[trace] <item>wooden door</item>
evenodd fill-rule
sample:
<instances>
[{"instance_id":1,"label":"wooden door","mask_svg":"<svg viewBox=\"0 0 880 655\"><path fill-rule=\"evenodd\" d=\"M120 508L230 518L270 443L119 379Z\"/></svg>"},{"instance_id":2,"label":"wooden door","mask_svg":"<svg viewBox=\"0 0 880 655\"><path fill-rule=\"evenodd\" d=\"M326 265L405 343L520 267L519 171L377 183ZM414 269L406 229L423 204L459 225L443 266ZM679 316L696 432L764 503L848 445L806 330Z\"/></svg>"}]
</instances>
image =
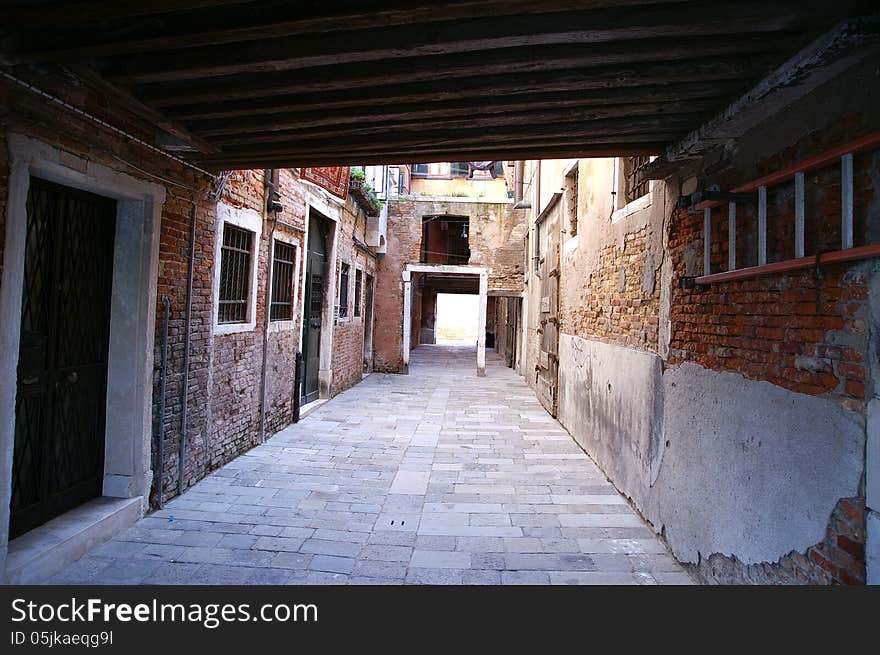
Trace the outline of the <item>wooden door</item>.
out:
<instances>
[{"instance_id":1,"label":"wooden door","mask_svg":"<svg viewBox=\"0 0 880 655\"><path fill-rule=\"evenodd\" d=\"M27 227L13 457L10 538L20 535L102 493L108 353L116 205L116 201L32 178L27 203Z\"/></svg>"},{"instance_id":2,"label":"wooden door","mask_svg":"<svg viewBox=\"0 0 880 655\"><path fill-rule=\"evenodd\" d=\"M543 406L555 417L557 413L558 379L558 302L560 247L558 209L558 205L546 213L538 228L541 247L539 264L540 276L540 300L538 333L540 345L536 376L538 397Z\"/></svg>"},{"instance_id":3,"label":"wooden door","mask_svg":"<svg viewBox=\"0 0 880 655\"><path fill-rule=\"evenodd\" d=\"M319 377L321 336L325 298L326 246L327 227L321 218L310 217L306 265L306 275L304 301L303 348L302 399L303 404L316 400L319 396Z\"/></svg>"}]
</instances>

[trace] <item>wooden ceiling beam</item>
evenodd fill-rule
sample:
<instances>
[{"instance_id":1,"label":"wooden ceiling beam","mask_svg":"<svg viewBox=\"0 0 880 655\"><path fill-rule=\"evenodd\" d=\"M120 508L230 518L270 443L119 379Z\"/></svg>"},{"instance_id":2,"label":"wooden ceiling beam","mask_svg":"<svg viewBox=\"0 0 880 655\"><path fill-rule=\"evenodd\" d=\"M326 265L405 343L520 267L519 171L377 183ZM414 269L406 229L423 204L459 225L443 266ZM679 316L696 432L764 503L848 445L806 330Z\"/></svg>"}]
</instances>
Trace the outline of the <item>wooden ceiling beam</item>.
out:
<instances>
[{"instance_id":1,"label":"wooden ceiling beam","mask_svg":"<svg viewBox=\"0 0 880 655\"><path fill-rule=\"evenodd\" d=\"M626 116L667 115L686 113L704 113L719 107L719 98L666 101L660 104L648 102L600 105L579 105L575 102L554 106L532 105L522 108L483 108L477 113L472 107L459 109L454 114L445 116L431 115L429 120L425 115L409 114L369 116L363 115L352 121L341 121L332 119L286 120L275 117L269 125L265 122L237 126L235 121L225 121L219 126L212 129L199 129L199 134L213 143L227 143L226 138L234 139L250 136L265 138L288 138L303 135L311 136L379 133L391 131L419 131L429 127L463 127L526 124L545 122L585 121Z\"/></svg>"},{"instance_id":2,"label":"wooden ceiling beam","mask_svg":"<svg viewBox=\"0 0 880 655\"><path fill-rule=\"evenodd\" d=\"M216 4L237 4L242 0L214 3L209 0L177 3L173 0L156 3L92 3L81 12L73 11L71 3L47 12L29 12L26 20L19 20L18 26L27 28L62 27L61 33L38 39L33 32L23 35L16 50L18 56L33 61L69 61L235 43L343 29L365 29L446 20L462 20L480 17L622 7L639 8L646 5L682 3L691 0L546 0L538 4L531 0L466 0L417 5L413 2L348 2L343 12L329 3L304 6L300 3L248 3L240 8L233 6L220 11L191 11L209 8ZM133 25L129 19L142 15L159 14L162 7L165 12L177 9L174 14L164 16L162 22L148 21ZM83 29L82 25L101 19L101 30Z\"/></svg>"},{"instance_id":3,"label":"wooden ceiling beam","mask_svg":"<svg viewBox=\"0 0 880 655\"><path fill-rule=\"evenodd\" d=\"M215 104L170 108L166 113L179 121L183 121L202 134L225 133L225 128L255 131L275 124L308 127L353 123L380 119L385 120L425 119L450 116L471 115L475 112L473 102L466 100L441 101L428 103L388 104L363 103L358 105L338 107L309 102L270 104L270 99L235 101L219 106ZM511 111L523 111L536 108L603 106L614 104L656 103L706 99L720 99L745 90L745 84L739 80L698 82L587 90L576 93L535 91L531 93L504 95L493 94L480 100L479 112L484 113Z\"/></svg>"},{"instance_id":4,"label":"wooden ceiling beam","mask_svg":"<svg viewBox=\"0 0 880 655\"><path fill-rule=\"evenodd\" d=\"M418 56L482 52L493 49L560 44L595 43L665 37L692 38L698 36L715 36L800 30L823 15L815 8L820 4L827 15L827 4L815 0L787 1L769 13L765 2L750 0L746 3L695 2L671 7L655 6L629 12L616 9L552 14L519 15L420 24L417 29L412 26L377 27L373 29L316 33L281 38L115 58L103 72L109 76L123 76L131 84L294 69L358 62L386 62ZM682 21L684 15L694 19Z\"/></svg>"},{"instance_id":5,"label":"wooden ceiling beam","mask_svg":"<svg viewBox=\"0 0 880 655\"><path fill-rule=\"evenodd\" d=\"M354 100L358 103L368 105L439 101L517 93L530 93L536 90L565 92L633 86L739 79L746 80L753 79L758 71L763 69L768 60L760 54L748 58L723 61L717 59L681 60L670 62L590 67L537 73L511 73L465 77L452 83L448 80L429 81L389 86L381 85L367 93L356 90L347 90L297 94L302 103L323 103L328 106L339 100L340 107ZM158 88L139 90L137 95L154 108L162 108L203 103L224 103L229 101L283 95L290 101L298 96L287 86L266 87L261 90L243 89L241 85L231 84L205 91L177 87L171 91Z\"/></svg>"},{"instance_id":6,"label":"wooden ceiling beam","mask_svg":"<svg viewBox=\"0 0 880 655\"><path fill-rule=\"evenodd\" d=\"M617 105L599 108L572 108L487 114L476 112L469 116L442 120L368 123L312 129L301 127L285 130L272 130L254 133L232 132L214 138L208 136L211 143L223 147L230 145L253 143L270 143L282 140L290 141L302 138L323 138L348 139L359 136L373 135L384 138L391 134L397 137L407 134L420 134L427 130L444 130L493 129L499 127L521 126L529 128L545 124L579 123L586 126L593 122L611 119L628 120L644 117L687 117L696 125L700 118L719 106L716 101L690 101L677 103L669 103L660 107L648 104L634 105Z\"/></svg>"},{"instance_id":7,"label":"wooden ceiling beam","mask_svg":"<svg viewBox=\"0 0 880 655\"><path fill-rule=\"evenodd\" d=\"M294 149L301 152L330 153L366 153L385 150L435 150L452 147L458 148L469 147L474 149L496 143L511 143L542 138L563 138L580 141L602 137L619 138L649 134L684 134L694 123L693 118L675 116L599 121L584 125L564 123L534 126L528 129L516 127L500 128L489 131L480 128L469 130L426 130L420 133L397 136L390 132L385 138L354 137L342 140L336 138L279 140L267 143L232 145L222 148L222 155L234 156L238 154L265 154L278 151L285 152Z\"/></svg>"},{"instance_id":8,"label":"wooden ceiling beam","mask_svg":"<svg viewBox=\"0 0 880 655\"><path fill-rule=\"evenodd\" d=\"M476 59L471 54L414 58L408 61L406 68L380 69L373 63L321 67L298 71L253 74L142 86L138 91L146 98L160 98L182 93L216 97L227 94L233 88L235 97L250 97L261 94L268 88L283 88L286 93L318 93L351 89L367 89L422 82L455 81L470 77L509 74L531 74L581 69L604 66L631 66L639 64L718 59L728 62L748 58L755 67L775 61L800 39L799 35L785 33L768 40L764 34L721 38L698 38L688 41L677 39L653 39L618 43L515 48L491 51ZM112 80L124 85L125 79Z\"/></svg>"},{"instance_id":9,"label":"wooden ceiling beam","mask_svg":"<svg viewBox=\"0 0 880 655\"><path fill-rule=\"evenodd\" d=\"M211 170L224 170L242 168L250 168L349 165L371 165L413 163L427 163L439 160L444 161L560 159L595 157L610 157L660 154L668 141L642 142L641 143L613 142L551 143L534 145L530 147L514 146L495 146L476 149L460 149L431 151L425 150L409 153L394 152L375 154L346 155L290 152L267 156L253 155L241 157L216 156L199 160L200 164Z\"/></svg>"}]
</instances>

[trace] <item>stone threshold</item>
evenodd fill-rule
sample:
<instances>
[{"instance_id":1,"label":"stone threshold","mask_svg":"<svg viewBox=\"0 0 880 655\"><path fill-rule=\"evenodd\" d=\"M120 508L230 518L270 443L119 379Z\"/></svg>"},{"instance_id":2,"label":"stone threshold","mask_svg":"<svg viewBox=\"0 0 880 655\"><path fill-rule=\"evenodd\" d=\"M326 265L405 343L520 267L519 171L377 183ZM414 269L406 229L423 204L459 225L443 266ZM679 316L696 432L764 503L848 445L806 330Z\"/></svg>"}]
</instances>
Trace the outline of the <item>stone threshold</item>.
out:
<instances>
[{"instance_id":1,"label":"stone threshold","mask_svg":"<svg viewBox=\"0 0 880 655\"><path fill-rule=\"evenodd\" d=\"M125 498L99 497L67 512L9 542L3 581L7 584L36 584L44 581L99 545L108 541L142 517L142 497Z\"/></svg>"},{"instance_id":2,"label":"stone threshold","mask_svg":"<svg viewBox=\"0 0 880 655\"><path fill-rule=\"evenodd\" d=\"M300 407L300 419L304 418L326 403L330 399L325 398L321 399L317 399Z\"/></svg>"}]
</instances>

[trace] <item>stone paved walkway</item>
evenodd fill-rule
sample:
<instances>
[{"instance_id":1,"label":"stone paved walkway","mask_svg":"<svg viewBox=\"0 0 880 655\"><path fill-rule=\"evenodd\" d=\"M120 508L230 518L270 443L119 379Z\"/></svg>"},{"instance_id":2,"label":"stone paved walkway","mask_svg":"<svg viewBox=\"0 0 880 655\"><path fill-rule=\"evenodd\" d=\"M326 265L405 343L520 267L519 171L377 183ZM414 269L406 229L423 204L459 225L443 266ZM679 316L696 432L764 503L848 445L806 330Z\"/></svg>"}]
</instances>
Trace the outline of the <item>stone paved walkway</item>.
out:
<instances>
[{"instance_id":1,"label":"stone paved walkway","mask_svg":"<svg viewBox=\"0 0 880 655\"><path fill-rule=\"evenodd\" d=\"M163 584L449 584L667 584L692 582L662 544L558 423L541 408L530 388L492 353L487 353L487 378L476 378L473 349L424 346L412 352L411 375L373 375L195 485L192 489L55 576L50 583Z\"/></svg>"}]
</instances>

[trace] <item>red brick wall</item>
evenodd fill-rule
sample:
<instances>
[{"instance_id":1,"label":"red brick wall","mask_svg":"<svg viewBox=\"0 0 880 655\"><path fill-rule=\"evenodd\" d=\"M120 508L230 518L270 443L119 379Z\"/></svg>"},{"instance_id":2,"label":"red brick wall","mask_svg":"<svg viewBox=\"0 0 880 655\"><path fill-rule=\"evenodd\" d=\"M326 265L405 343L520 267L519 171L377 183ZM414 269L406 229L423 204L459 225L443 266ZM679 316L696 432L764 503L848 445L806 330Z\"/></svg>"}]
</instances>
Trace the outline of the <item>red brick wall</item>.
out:
<instances>
[{"instance_id":1,"label":"red brick wall","mask_svg":"<svg viewBox=\"0 0 880 655\"><path fill-rule=\"evenodd\" d=\"M349 197L342 213L343 219L337 233L336 287L334 299L338 303L341 280L340 269L343 262L349 264L348 309L347 317L336 320L333 333L333 343L331 396L338 394L362 380L363 372L364 336L365 325L364 294L366 275L376 276L376 258L355 243L354 238L361 244L365 243L366 216L354 200ZM354 315L356 273L358 269L363 272L360 303L361 309L360 316Z\"/></svg>"},{"instance_id":2,"label":"red brick wall","mask_svg":"<svg viewBox=\"0 0 880 655\"><path fill-rule=\"evenodd\" d=\"M656 351L658 346L659 278L659 269L650 273L655 279L653 291L647 292L642 288L647 246L646 240L647 228L643 226L624 235L622 242L612 241L599 250L598 265L590 275L565 275L563 292L560 303L560 332L602 342Z\"/></svg>"},{"instance_id":3,"label":"red brick wall","mask_svg":"<svg viewBox=\"0 0 880 655\"><path fill-rule=\"evenodd\" d=\"M868 283L873 261L853 262L681 289L679 278L702 274L703 216L680 210L673 213L669 233L669 251L675 273L672 286L670 364L693 361L708 369L737 372L751 379L767 381L798 393L829 397L846 409L864 414L868 396L866 362L869 351L869 326ZM864 582L865 498L842 498L830 516L826 538L803 553L792 553L775 563L746 566L734 558L714 555L698 566L698 573L710 581L773 582L855 584ZM806 255L840 250L840 198L839 165L806 175ZM877 242L877 179L880 151L854 157L854 234L856 246ZM822 136L808 135L787 150L762 159L753 168L728 171L723 177L723 189L787 166L854 138L849 125ZM768 191L768 263L794 258L793 183ZM756 208L740 205L737 212L737 268L756 264ZM711 264L713 273L728 270L727 207L713 210Z\"/></svg>"}]
</instances>

